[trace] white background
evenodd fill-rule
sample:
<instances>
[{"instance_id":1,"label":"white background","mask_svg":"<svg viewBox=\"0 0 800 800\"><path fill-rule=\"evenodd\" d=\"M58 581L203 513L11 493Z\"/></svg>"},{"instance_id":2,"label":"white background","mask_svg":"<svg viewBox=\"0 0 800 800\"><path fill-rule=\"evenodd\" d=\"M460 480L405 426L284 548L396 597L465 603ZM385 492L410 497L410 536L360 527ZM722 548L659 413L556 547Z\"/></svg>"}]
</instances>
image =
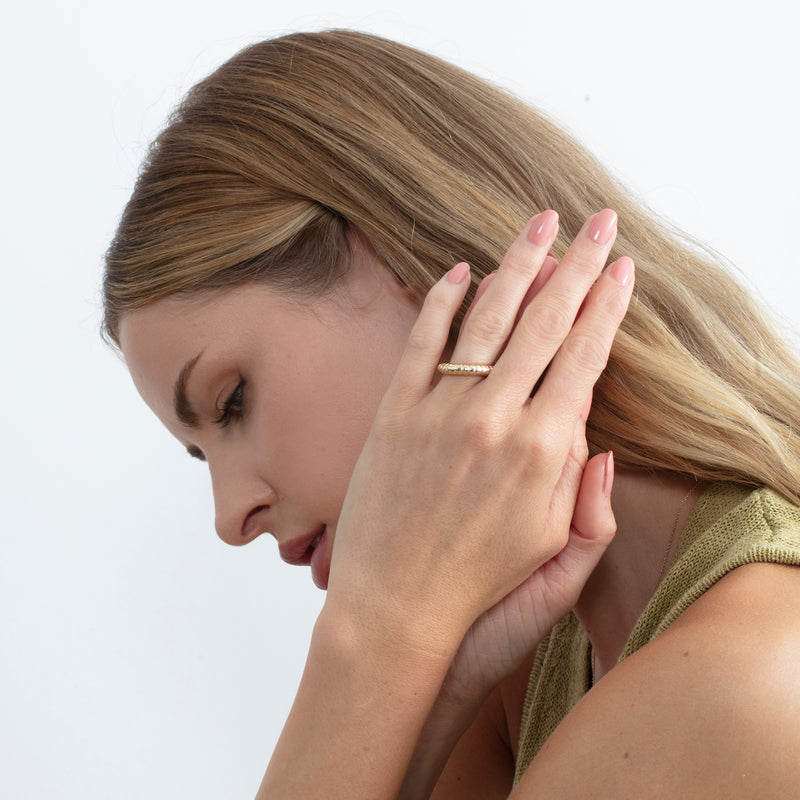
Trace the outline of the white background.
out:
<instances>
[{"instance_id":1,"label":"white background","mask_svg":"<svg viewBox=\"0 0 800 800\"><path fill-rule=\"evenodd\" d=\"M26 798L248 798L254 794L294 693L313 621L322 601L305 571L283 566L266 536L243 550L223 546L213 533L209 483L202 464L190 462L137 397L124 368L98 338L100 262L147 145L178 98L198 79L251 41L294 30L352 26L396 38L453 60L538 104L564 122L654 208L731 257L778 312L795 325L800 322L796 248L798 202L797 20L784 0L650 3L636 1L443 3L409 0L395 5L341 0L190 2L60 3L35 0L5 13L0 31L3 119L0 129L0 427L0 797Z\"/></svg>"}]
</instances>

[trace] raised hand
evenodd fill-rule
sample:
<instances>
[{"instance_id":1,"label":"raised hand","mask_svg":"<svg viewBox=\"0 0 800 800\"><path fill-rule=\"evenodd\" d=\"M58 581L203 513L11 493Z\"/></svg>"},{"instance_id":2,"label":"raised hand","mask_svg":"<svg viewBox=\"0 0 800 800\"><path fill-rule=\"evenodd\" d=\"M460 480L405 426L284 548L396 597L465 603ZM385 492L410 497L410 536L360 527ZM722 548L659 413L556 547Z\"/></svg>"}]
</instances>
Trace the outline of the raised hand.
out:
<instances>
[{"instance_id":1,"label":"raised hand","mask_svg":"<svg viewBox=\"0 0 800 800\"><path fill-rule=\"evenodd\" d=\"M608 209L590 218L552 275L523 312L519 313L557 232L556 214L546 211L530 222L467 317L449 362L495 365L488 378L444 377L432 387L436 367L445 348L452 319L467 290L467 265L458 265L431 290L353 476L338 527L326 605L346 609L377 635L404 640L412 647L453 655L475 619L524 583L568 545L575 502L585 462L585 446L576 438L581 412L604 365L631 294L633 264L627 257L616 262L598 279L615 236L616 216ZM530 393L548 370L533 398Z\"/></svg>"}]
</instances>

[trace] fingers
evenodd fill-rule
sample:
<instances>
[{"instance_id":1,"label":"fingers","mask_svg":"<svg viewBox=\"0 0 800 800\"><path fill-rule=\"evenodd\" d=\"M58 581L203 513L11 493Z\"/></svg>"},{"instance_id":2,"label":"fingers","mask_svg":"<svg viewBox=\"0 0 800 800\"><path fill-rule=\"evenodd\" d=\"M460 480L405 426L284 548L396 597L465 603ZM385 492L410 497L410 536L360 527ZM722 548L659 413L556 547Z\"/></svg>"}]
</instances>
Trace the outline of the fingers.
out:
<instances>
[{"instance_id":1,"label":"fingers","mask_svg":"<svg viewBox=\"0 0 800 800\"><path fill-rule=\"evenodd\" d=\"M536 277L526 293L518 310L515 324L516 326L523 313L530 303L538 294L550 278L558 265L557 260L552 256L548 254L545 258L539 271Z\"/></svg>"},{"instance_id":2,"label":"fingers","mask_svg":"<svg viewBox=\"0 0 800 800\"><path fill-rule=\"evenodd\" d=\"M472 302L465 313L462 323L462 329L480 299L485 293L498 271L495 270L484 277L479 284Z\"/></svg>"},{"instance_id":3,"label":"fingers","mask_svg":"<svg viewBox=\"0 0 800 800\"><path fill-rule=\"evenodd\" d=\"M586 420L590 411L590 401L587 401L579 419L573 427L572 442L554 489L551 507L553 511L553 520L557 529L565 532L569 531L569 524L573 516L576 500L587 463L588 455L588 445L586 439Z\"/></svg>"},{"instance_id":4,"label":"fingers","mask_svg":"<svg viewBox=\"0 0 800 800\"><path fill-rule=\"evenodd\" d=\"M456 363L494 363L512 330L520 307L526 294L539 271L558 230L558 218L556 212L547 210L533 218L511 246L491 283L480 298L475 301L463 325L451 359Z\"/></svg>"},{"instance_id":5,"label":"fingers","mask_svg":"<svg viewBox=\"0 0 800 800\"><path fill-rule=\"evenodd\" d=\"M570 334L573 323L589 291L603 268L616 234L616 214L607 208L589 218L555 270L552 276L523 314L492 376L498 384L502 382L505 388L520 404L525 402L538 379ZM581 406L588 393L589 383L580 399Z\"/></svg>"},{"instance_id":6,"label":"fingers","mask_svg":"<svg viewBox=\"0 0 800 800\"><path fill-rule=\"evenodd\" d=\"M426 297L419 315L411 331L404 353L384 402L392 404L394 408L412 406L429 392L435 368L446 345L453 320L465 297L469 286L469 266L464 262L455 266L433 286Z\"/></svg>"},{"instance_id":7,"label":"fingers","mask_svg":"<svg viewBox=\"0 0 800 800\"><path fill-rule=\"evenodd\" d=\"M586 298L579 316L549 367L548 373L531 402L529 416L535 420L545 408L549 410L551 424L562 421L566 424L577 418L597 379L606 365L616 332L626 312L632 294L634 265L631 259L623 257L609 267L597 282Z\"/></svg>"},{"instance_id":8,"label":"fingers","mask_svg":"<svg viewBox=\"0 0 800 800\"><path fill-rule=\"evenodd\" d=\"M461 332L449 361L457 363L496 365L480 392L491 405L492 393L497 401L496 408L519 409L527 405L532 390L550 364L558 365L543 383L549 410L560 406L563 421L574 421L606 362L615 333L630 297L632 262L625 258L614 264L591 292L616 236L616 214L608 208L589 218L559 264L547 252L557 233L557 215L549 210L533 218L511 247L498 270L483 280L461 327ZM434 370L447 341L452 320L467 290L468 267L463 263L453 268L430 292L412 333L393 386L395 400L414 404L430 390ZM448 391L468 391L481 378L459 377L442 380Z\"/></svg>"},{"instance_id":9,"label":"fingers","mask_svg":"<svg viewBox=\"0 0 800 800\"><path fill-rule=\"evenodd\" d=\"M587 463L582 476L572 518L572 526L578 536L587 543L605 548L613 537L616 525L610 502L614 476L614 462L612 452L598 454Z\"/></svg>"},{"instance_id":10,"label":"fingers","mask_svg":"<svg viewBox=\"0 0 800 800\"><path fill-rule=\"evenodd\" d=\"M542 577L549 586L560 587L560 594L551 601L553 605L562 604L557 610L565 613L575 605L587 580L597 565L616 533L616 524L610 500L614 471L613 453L609 452L600 454L589 460L583 472L573 513L568 540L561 552L542 567Z\"/></svg>"},{"instance_id":11,"label":"fingers","mask_svg":"<svg viewBox=\"0 0 800 800\"><path fill-rule=\"evenodd\" d=\"M519 306L512 328L516 325L525 309L539 292L549 279L558 265L557 260L549 253L544 259L538 273L526 292ZM483 278L467 311L462 322L462 329L482 297L497 274L497 269Z\"/></svg>"}]
</instances>

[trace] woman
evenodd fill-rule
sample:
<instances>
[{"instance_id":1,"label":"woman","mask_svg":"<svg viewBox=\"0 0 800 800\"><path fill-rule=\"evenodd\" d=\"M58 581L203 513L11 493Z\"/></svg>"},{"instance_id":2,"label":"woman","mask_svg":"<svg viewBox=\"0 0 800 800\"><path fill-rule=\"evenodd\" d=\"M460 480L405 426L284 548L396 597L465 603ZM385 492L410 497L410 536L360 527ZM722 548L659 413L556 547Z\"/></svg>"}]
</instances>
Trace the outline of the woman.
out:
<instances>
[{"instance_id":1,"label":"woman","mask_svg":"<svg viewBox=\"0 0 800 800\"><path fill-rule=\"evenodd\" d=\"M314 631L304 678L258 797L614 797L668 796L783 797L800 775L793 756L800 745L800 605L800 466L798 361L710 253L642 210L590 156L541 115L485 83L429 56L371 36L343 31L289 36L246 49L192 90L154 145L107 256L105 332L125 356L140 394L191 454L209 461L220 537L235 545L272 532L287 562L310 565L314 580L329 593ZM478 285L465 319L459 310L470 289L470 267Z\"/></svg>"}]
</instances>

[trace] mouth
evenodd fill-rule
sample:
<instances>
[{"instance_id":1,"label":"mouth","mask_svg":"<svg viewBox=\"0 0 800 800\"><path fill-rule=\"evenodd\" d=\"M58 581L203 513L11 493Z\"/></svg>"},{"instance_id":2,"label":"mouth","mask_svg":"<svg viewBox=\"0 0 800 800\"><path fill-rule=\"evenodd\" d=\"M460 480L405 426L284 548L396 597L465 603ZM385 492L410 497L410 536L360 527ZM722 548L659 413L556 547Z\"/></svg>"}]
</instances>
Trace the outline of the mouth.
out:
<instances>
[{"instance_id":1,"label":"mouth","mask_svg":"<svg viewBox=\"0 0 800 800\"><path fill-rule=\"evenodd\" d=\"M305 566L311 564L311 562L314 551L319 544L326 531L326 526L323 524L306 534L279 545L280 557L287 563L292 565Z\"/></svg>"},{"instance_id":2,"label":"mouth","mask_svg":"<svg viewBox=\"0 0 800 800\"><path fill-rule=\"evenodd\" d=\"M310 565L312 579L317 587L323 590L327 589L331 563L333 533L327 537L327 526L323 524L304 535L279 545L281 558L288 564L302 566Z\"/></svg>"}]
</instances>

